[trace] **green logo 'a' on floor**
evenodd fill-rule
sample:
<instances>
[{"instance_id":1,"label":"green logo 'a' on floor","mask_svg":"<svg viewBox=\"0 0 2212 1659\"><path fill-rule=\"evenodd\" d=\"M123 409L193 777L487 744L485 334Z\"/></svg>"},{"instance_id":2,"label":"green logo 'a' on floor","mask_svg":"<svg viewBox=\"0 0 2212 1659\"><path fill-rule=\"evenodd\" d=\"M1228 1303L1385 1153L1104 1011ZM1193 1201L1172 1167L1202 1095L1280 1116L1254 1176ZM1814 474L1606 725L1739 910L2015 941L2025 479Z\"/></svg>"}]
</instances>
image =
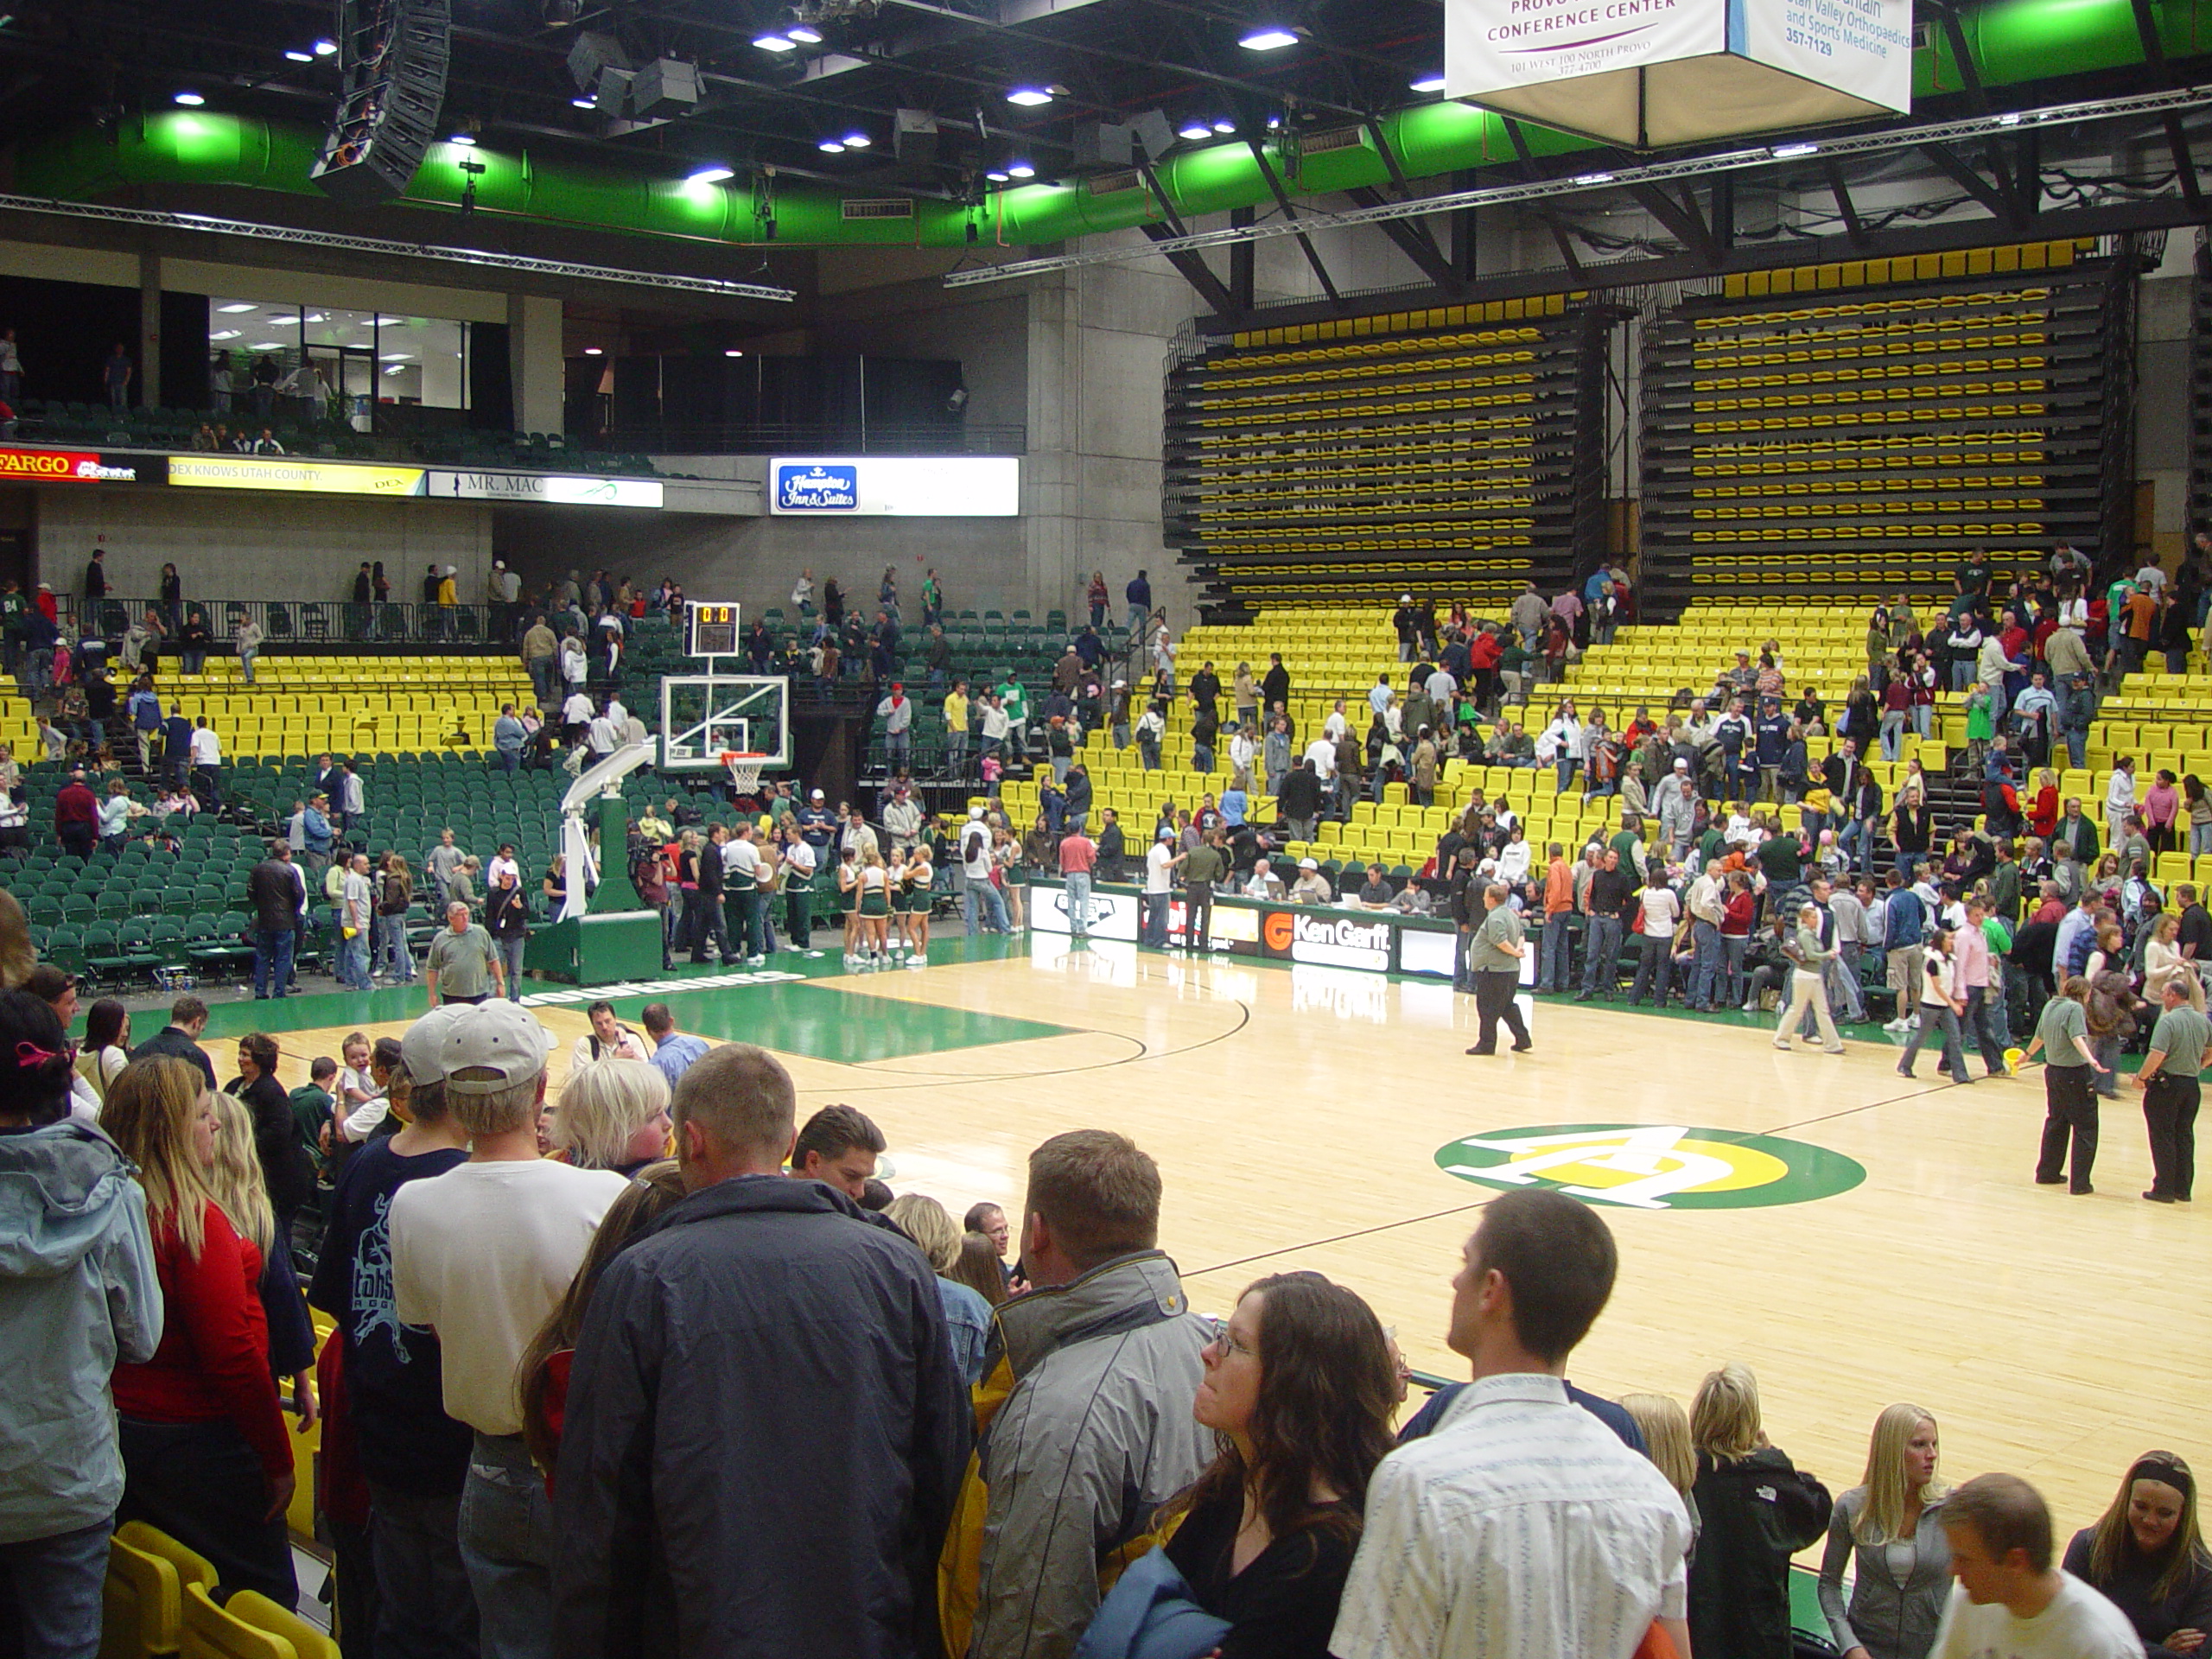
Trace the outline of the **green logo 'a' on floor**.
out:
<instances>
[{"instance_id":1,"label":"green logo 'a' on floor","mask_svg":"<svg viewBox=\"0 0 2212 1659\"><path fill-rule=\"evenodd\" d=\"M1862 1183L1866 1168L1847 1156L1802 1141L1691 1126L1601 1123L1524 1127L1468 1136L1439 1149L1434 1160L1445 1172L1471 1182L1503 1188L1548 1187L1586 1201L1649 1210L1750 1208L1808 1202L1836 1196Z\"/></svg>"}]
</instances>

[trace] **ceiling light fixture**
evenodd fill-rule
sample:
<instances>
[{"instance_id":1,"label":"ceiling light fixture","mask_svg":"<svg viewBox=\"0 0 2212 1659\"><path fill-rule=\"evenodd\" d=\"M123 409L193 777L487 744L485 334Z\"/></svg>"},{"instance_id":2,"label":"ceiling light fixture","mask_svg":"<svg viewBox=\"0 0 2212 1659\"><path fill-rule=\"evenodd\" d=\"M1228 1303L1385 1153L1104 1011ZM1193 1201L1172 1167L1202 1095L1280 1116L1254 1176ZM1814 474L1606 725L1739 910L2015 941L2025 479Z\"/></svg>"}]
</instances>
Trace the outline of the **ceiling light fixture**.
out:
<instances>
[{"instance_id":1,"label":"ceiling light fixture","mask_svg":"<svg viewBox=\"0 0 2212 1659\"><path fill-rule=\"evenodd\" d=\"M334 41L327 38L321 38L313 42L311 51L315 57L326 57L335 54L338 51L338 45Z\"/></svg>"},{"instance_id":2,"label":"ceiling light fixture","mask_svg":"<svg viewBox=\"0 0 2212 1659\"><path fill-rule=\"evenodd\" d=\"M724 354L726 358L741 358L745 353L741 348L725 348Z\"/></svg>"},{"instance_id":3,"label":"ceiling light fixture","mask_svg":"<svg viewBox=\"0 0 2212 1659\"><path fill-rule=\"evenodd\" d=\"M603 354L602 348L597 347L587 347L583 349L583 355L597 357Z\"/></svg>"},{"instance_id":4,"label":"ceiling light fixture","mask_svg":"<svg viewBox=\"0 0 2212 1659\"><path fill-rule=\"evenodd\" d=\"M1011 178L1018 180L1026 180L1035 176L1035 168L1026 162L1015 162L1008 164L1006 171Z\"/></svg>"},{"instance_id":5,"label":"ceiling light fixture","mask_svg":"<svg viewBox=\"0 0 2212 1659\"><path fill-rule=\"evenodd\" d=\"M1214 137L1214 130L1210 124L1194 122L1187 124L1179 130L1179 137L1189 142L1201 142Z\"/></svg>"},{"instance_id":6,"label":"ceiling light fixture","mask_svg":"<svg viewBox=\"0 0 2212 1659\"><path fill-rule=\"evenodd\" d=\"M1605 172L1594 172L1574 176L1571 181L1577 185L1593 185L1614 182L1615 175Z\"/></svg>"},{"instance_id":7,"label":"ceiling light fixture","mask_svg":"<svg viewBox=\"0 0 2212 1659\"><path fill-rule=\"evenodd\" d=\"M699 168L686 177L685 183L691 185L708 185L724 181L734 177L734 170L726 165L714 164Z\"/></svg>"},{"instance_id":8,"label":"ceiling light fixture","mask_svg":"<svg viewBox=\"0 0 2212 1659\"><path fill-rule=\"evenodd\" d=\"M308 64L315 61L315 54L308 51L296 48L285 50L283 55L286 59L296 63Z\"/></svg>"},{"instance_id":9,"label":"ceiling light fixture","mask_svg":"<svg viewBox=\"0 0 2212 1659\"><path fill-rule=\"evenodd\" d=\"M1231 120L1217 120L1213 124L1212 130L1217 136L1232 136L1236 130L1236 124Z\"/></svg>"},{"instance_id":10,"label":"ceiling light fixture","mask_svg":"<svg viewBox=\"0 0 2212 1659\"><path fill-rule=\"evenodd\" d=\"M203 105L206 101L204 95L195 91L185 90L174 94L173 101L177 105L188 107L198 107Z\"/></svg>"},{"instance_id":11,"label":"ceiling light fixture","mask_svg":"<svg viewBox=\"0 0 2212 1659\"><path fill-rule=\"evenodd\" d=\"M873 139L865 132L853 132L845 135L842 142L846 149L864 149L871 147Z\"/></svg>"},{"instance_id":12,"label":"ceiling light fixture","mask_svg":"<svg viewBox=\"0 0 2212 1659\"><path fill-rule=\"evenodd\" d=\"M1446 83L1445 77L1440 73L1432 73L1409 82L1410 90L1421 93L1434 93L1443 92Z\"/></svg>"},{"instance_id":13,"label":"ceiling light fixture","mask_svg":"<svg viewBox=\"0 0 2212 1659\"><path fill-rule=\"evenodd\" d=\"M986 178L991 182L1002 183L1009 182L1009 175L1002 170L994 169L987 172Z\"/></svg>"},{"instance_id":14,"label":"ceiling light fixture","mask_svg":"<svg viewBox=\"0 0 2212 1659\"><path fill-rule=\"evenodd\" d=\"M590 97L579 97L571 99L572 106L579 109L589 111L597 109L597 99Z\"/></svg>"},{"instance_id":15,"label":"ceiling light fixture","mask_svg":"<svg viewBox=\"0 0 2212 1659\"><path fill-rule=\"evenodd\" d=\"M239 338L242 332L234 328L211 332L208 337L211 340L226 340Z\"/></svg>"},{"instance_id":16,"label":"ceiling light fixture","mask_svg":"<svg viewBox=\"0 0 2212 1659\"><path fill-rule=\"evenodd\" d=\"M448 142L454 145L465 148L474 148L478 143L478 139L474 134L461 132L451 136Z\"/></svg>"},{"instance_id":17,"label":"ceiling light fixture","mask_svg":"<svg viewBox=\"0 0 2212 1659\"><path fill-rule=\"evenodd\" d=\"M809 45L820 43L823 38L822 35L810 26L802 23L791 27L785 31L786 37L792 41Z\"/></svg>"},{"instance_id":18,"label":"ceiling light fixture","mask_svg":"<svg viewBox=\"0 0 2212 1659\"><path fill-rule=\"evenodd\" d=\"M283 342L276 341L252 343L247 349L258 352L279 350L283 349Z\"/></svg>"},{"instance_id":19,"label":"ceiling light fixture","mask_svg":"<svg viewBox=\"0 0 2212 1659\"><path fill-rule=\"evenodd\" d=\"M1800 143L1775 147L1769 151L1775 159L1781 160L1795 159L1818 154L1821 147L1816 143Z\"/></svg>"},{"instance_id":20,"label":"ceiling light fixture","mask_svg":"<svg viewBox=\"0 0 2212 1659\"><path fill-rule=\"evenodd\" d=\"M1021 107L1036 107L1050 104L1052 100L1052 94L1045 89L1031 86L1019 86L1006 93L1006 101Z\"/></svg>"},{"instance_id":21,"label":"ceiling light fixture","mask_svg":"<svg viewBox=\"0 0 2212 1659\"><path fill-rule=\"evenodd\" d=\"M1298 43L1300 36L1291 30L1276 26L1268 26L1259 29L1240 39L1239 45L1245 49L1258 52L1278 50Z\"/></svg>"},{"instance_id":22,"label":"ceiling light fixture","mask_svg":"<svg viewBox=\"0 0 2212 1659\"><path fill-rule=\"evenodd\" d=\"M757 37L752 42L754 47L764 51L779 54L795 51L797 43L785 35L771 34Z\"/></svg>"},{"instance_id":23,"label":"ceiling light fixture","mask_svg":"<svg viewBox=\"0 0 2212 1659\"><path fill-rule=\"evenodd\" d=\"M254 311L259 308L254 303L240 302L228 303L217 307L219 312L229 315L237 315Z\"/></svg>"},{"instance_id":24,"label":"ceiling light fixture","mask_svg":"<svg viewBox=\"0 0 2212 1659\"><path fill-rule=\"evenodd\" d=\"M847 145L835 139L825 139L817 142L817 149L825 154L838 155L845 152Z\"/></svg>"}]
</instances>

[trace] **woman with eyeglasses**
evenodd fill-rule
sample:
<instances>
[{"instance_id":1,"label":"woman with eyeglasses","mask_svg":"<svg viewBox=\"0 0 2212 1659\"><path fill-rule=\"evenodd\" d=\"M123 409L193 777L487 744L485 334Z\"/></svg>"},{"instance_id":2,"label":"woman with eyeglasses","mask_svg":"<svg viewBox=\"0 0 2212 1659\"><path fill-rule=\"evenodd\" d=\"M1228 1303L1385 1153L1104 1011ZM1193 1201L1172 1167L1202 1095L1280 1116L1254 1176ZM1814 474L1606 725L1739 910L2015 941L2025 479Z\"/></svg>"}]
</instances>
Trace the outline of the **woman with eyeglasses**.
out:
<instances>
[{"instance_id":1,"label":"woman with eyeglasses","mask_svg":"<svg viewBox=\"0 0 2212 1659\"><path fill-rule=\"evenodd\" d=\"M2155 1450L2144 1453L2130 1466L2111 1504L2097 1523L2075 1534L2064 1554L2063 1567L2113 1601L2133 1623L2150 1659L2202 1653L2212 1623L2212 1560L2200 1535L2193 1471L2174 1452Z\"/></svg>"},{"instance_id":2,"label":"woman with eyeglasses","mask_svg":"<svg viewBox=\"0 0 2212 1659\"><path fill-rule=\"evenodd\" d=\"M1205 1611L1230 1623L1219 1651L1280 1659L1325 1659L1344 1582L1358 1541L1368 1478L1390 1447L1397 1381L1382 1327L1362 1298L1315 1273L1299 1272L1262 1278L1249 1287L1202 1354L1205 1370L1193 1406L1196 1421L1216 1433L1217 1455L1199 1480L1167 1506L1182 1519L1166 1551Z\"/></svg>"}]
</instances>

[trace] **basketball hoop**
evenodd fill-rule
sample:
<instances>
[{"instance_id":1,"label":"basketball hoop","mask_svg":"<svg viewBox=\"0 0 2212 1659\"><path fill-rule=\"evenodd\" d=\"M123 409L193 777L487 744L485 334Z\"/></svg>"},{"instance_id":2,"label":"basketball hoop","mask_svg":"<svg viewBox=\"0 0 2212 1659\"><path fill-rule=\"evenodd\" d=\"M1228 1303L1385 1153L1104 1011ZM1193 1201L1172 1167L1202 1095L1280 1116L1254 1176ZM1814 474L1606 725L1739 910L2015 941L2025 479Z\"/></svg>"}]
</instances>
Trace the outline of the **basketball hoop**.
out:
<instances>
[{"instance_id":1,"label":"basketball hoop","mask_svg":"<svg viewBox=\"0 0 2212 1659\"><path fill-rule=\"evenodd\" d=\"M719 760L728 771L734 794L742 797L753 794L757 791L763 767L771 757L760 752L723 751L719 753Z\"/></svg>"}]
</instances>

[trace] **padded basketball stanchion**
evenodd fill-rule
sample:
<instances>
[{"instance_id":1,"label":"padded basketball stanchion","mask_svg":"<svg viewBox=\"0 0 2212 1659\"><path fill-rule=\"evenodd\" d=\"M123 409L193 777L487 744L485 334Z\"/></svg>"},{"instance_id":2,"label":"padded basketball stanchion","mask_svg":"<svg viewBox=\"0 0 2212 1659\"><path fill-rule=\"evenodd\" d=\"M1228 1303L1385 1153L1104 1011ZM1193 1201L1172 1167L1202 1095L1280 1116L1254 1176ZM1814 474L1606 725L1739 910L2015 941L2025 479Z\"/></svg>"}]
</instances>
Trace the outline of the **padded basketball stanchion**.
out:
<instances>
[{"instance_id":1,"label":"padded basketball stanchion","mask_svg":"<svg viewBox=\"0 0 2212 1659\"><path fill-rule=\"evenodd\" d=\"M581 775L563 800L564 845L569 865L569 896L562 916L531 936L525 951L525 968L586 986L658 976L663 960L663 925L659 912L644 907L628 874L627 806L620 791L620 779L652 759L652 746L640 743L627 745ZM582 895L592 867L585 815L595 810L600 830L597 884L586 901Z\"/></svg>"}]
</instances>

